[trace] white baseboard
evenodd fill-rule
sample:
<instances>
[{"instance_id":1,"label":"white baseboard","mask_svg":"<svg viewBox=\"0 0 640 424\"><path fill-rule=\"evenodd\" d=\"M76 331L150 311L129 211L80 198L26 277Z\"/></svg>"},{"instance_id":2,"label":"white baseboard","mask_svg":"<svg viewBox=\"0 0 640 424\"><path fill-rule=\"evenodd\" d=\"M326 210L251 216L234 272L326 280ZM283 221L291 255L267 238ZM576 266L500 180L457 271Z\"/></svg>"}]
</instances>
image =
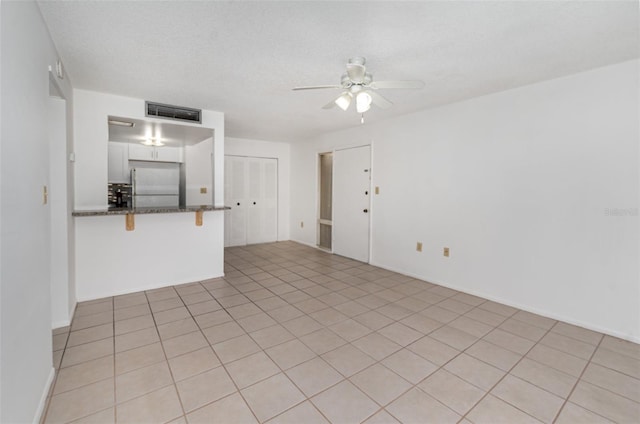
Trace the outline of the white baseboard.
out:
<instances>
[{"instance_id":1,"label":"white baseboard","mask_svg":"<svg viewBox=\"0 0 640 424\"><path fill-rule=\"evenodd\" d=\"M439 281L430 279L427 277L409 273L405 271L394 269L390 267L371 262L370 264L377 267L421 280L472 295L476 296L532 313L587 329L636 343L640 343L640 338L627 334L622 333L606 328L600 327L591 323L581 321L565 316L518 303L507 300L478 291L468 290L462 290L458 287Z\"/></svg>"},{"instance_id":2,"label":"white baseboard","mask_svg":"<svg viewBox=\"0 0 640 424\"><path fill-rule=\"evenodd\" d=\"M52 322L52 329L56 329L64 327L69 326L71 322L71 319L68 320Z\"/></svg>"},{"instance_id":3,"label":"white baseboard","mask_svg":"<svg viewBox=\"0 0 640 424\"><path fill-rule=\"evenodd\" d=\"M64 327L69 326L73 320L76 308L77 303L75 300L70 311L68 320L64 320L58 321L52 323L52 329L56 329Z\"/></svg>"},{"instance_id":4,"label":"white baseboard","mask_svg":"<svg viewBox=\"0 0 640 424\"><path fill-rule=\"evenodd\" d=\"M305 242L298 240L290 239L292 240L287 240L289 241L304 245L310 247L311 247L324 252L326 253L333 254L333 252L326 249L320 247L315 244Z\"/></svg>"},{"instance_id":5,"label":"white baseboard","mask_svg":"<svg viewBox=\"0 0 640 424\"><path fill-rule=\"evenodd\" d=\"M48 395L51 389L51 386L54 380L55 374L55 369L56 368L52 367L48 378L46 383L37 409L34 418L33 423L38 424L41 420L45 411Z\"/></svg>"}]
</instances>

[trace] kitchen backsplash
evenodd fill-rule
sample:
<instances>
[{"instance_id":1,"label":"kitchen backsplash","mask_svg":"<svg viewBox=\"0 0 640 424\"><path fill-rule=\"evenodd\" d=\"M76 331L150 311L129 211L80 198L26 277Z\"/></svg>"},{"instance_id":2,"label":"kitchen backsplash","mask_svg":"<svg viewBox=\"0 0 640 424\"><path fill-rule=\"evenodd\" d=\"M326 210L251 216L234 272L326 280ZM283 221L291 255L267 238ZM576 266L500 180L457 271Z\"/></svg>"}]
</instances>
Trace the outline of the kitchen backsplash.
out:
<instances>
[{"instance_id":1,"label":"kitchen backsplash","mask_svg":"<svg viewBox=\"0 0 640 424\"><path fill-rule=\"evenodd\" d=\"M130 184L108 183L108 205L112 207L117 206L117 195L118 189L122 194L122 199L123 203L122 207L131 206L131 199L132 187Z\"/></svg>"}]
</instances>

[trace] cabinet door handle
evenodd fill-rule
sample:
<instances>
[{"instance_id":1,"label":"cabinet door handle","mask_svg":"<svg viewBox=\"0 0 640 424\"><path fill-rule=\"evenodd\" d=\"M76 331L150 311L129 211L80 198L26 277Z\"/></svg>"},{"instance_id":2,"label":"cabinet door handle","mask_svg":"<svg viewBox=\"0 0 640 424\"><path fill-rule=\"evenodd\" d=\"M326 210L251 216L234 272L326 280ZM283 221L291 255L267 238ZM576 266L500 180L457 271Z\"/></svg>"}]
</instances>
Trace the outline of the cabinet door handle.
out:
<instances>
[{"instance_id":1,"label":"cabinet door handle","mask_svg":"<svg viewBox=\"0 0 640 424\"><path fill-rule=\"evenodd\" d=\"M368 213L368 209L364 209L363 211L364 213Z\"/></svg>"},{"instance_id":2,"label":"cabinet door handle","mask_svg":"<svg viewBox=\"0 0 640 424\"><path fill-rule=\"evenodd\" d=\"M256 205L256 202L254 200L253 205Z\"/></svg>"},{"instance_id":3,"label":"cabinet door handle","mask_svg":"<svg viewBox=\"0 0 640 424\"><path fill-rule=\"evenodd\" d=\"M240 206L240 202L239 203L238 201L237 206Z\"/></svg>"}]
</instances>

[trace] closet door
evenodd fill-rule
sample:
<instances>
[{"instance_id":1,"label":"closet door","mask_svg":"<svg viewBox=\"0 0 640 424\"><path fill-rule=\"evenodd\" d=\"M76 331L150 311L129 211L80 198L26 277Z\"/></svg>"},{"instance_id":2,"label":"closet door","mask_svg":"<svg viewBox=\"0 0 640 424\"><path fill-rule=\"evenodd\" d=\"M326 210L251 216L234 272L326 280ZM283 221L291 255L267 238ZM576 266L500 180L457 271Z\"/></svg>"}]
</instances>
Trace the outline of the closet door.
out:
<instances>
[{"instance_id":1,"label":"closet door","mask_svg":"<svg viewBox=\"0 0 640 424\"><path fill-rule=\"evenodd\" d=\"M247 245L247 207L248 205L246 185L246 175L247 171L246 158L234 156L225 156L225 205L230 207L230 210L225 211L225 246Z\"/></svg>"},{"instance_id":2,"label":"closet door","mask_svg":"<svg viewBox=\"0 0 640 424\"><path fill-rule=\"evenodd\" d=\"M277 159L233 156L225 156L225 205L232 209L225 211L225 246L236 246L277 241L277 222L278 218L277 209Z\"/></svg>"},{"instance_id":3,"label":"closet door","mask_svg":"<svg viewBox=\"0 0 640 424\"><path fill-rule=\"evenodd\" d=\"M247 244L272 242L277 240L277 159L267 158L257 158L249 157L247 160L247 185L249 202L248 206L247 223Z\"/></svg>"}]
</instances>

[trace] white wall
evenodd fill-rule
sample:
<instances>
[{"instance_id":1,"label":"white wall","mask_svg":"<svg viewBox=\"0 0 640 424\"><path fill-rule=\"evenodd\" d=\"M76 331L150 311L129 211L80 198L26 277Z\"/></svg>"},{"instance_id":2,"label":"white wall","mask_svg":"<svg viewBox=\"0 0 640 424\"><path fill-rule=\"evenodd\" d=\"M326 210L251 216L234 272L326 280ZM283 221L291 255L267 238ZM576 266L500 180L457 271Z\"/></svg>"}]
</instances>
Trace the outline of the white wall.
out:
<instances>
[{"instance_id":1,"label":"white wall","mask_svg":"<svg viewBox=\"0 0 640 424\"><path fill-rule=\"evenodd\" d=\"M74 101L74 115L75 169L75 209L80 210L102 209L107 207L106 191L108 175L108 132L107 117L110 115L129 118L162 122L166 121L145 117L144 100L77 89L73 91ZM220 112L202 110L202 124L181 123L181 125L196 126L213 129L214 173L214 204L221 207L224 202L223 166L224 162L224 114Z\"/></svg>"},{"instance_id":2,"label":"white wall","mask_svg":"<svg viewBox=\"0 0 640 424\"><path fill-rule=\"evenodd\" d=\"M225 137L225 155L245 156L269 158L274 158L278 159L278 241L289 240L290 236L290 218L289 214L290 208L290 147L289 143Z\"/></svg>"},{"instance_id":3,"label":"white wall","mask_svg":"<svg viewBox=\"0 0 640 424\"><path fill-rule=\"evenodd\" d=\"M50 185L48 136L49 65L55 69L57 55L35 2L0 2L1 30L1 95L0 194L0 326L0 422L38 422L53 375L51 335L51 295L50 264L52 248L50 244L51 218L51 204L43 205L43 186ZM59 83L64 96L71 98L70 82L66 78ZM70 117L71 103L67 102L68 117Z\"/></svg>"},{"instance_id":4,"label":"white wall","mask_svg":"<svg viewBox=\"0 0 640 424\"><path fill-rule=\"evenodd\" d=\"M638 199L639 195L638 60L594 70L330 134L292 146L291 239L315 245L315 225L299 226L299 221L316 222L316 153L348 145L372 143L372 186L380 186L380 194L372 197L372 218L371 263L531 311L632 340L640 341L640 300ZM626 210L625 216L607 216L606 209ZM451 247L451 258L442 257L442 247ZM415 252L416 241L424 242L423 253Z\"/></svg>"}]
</instances>

